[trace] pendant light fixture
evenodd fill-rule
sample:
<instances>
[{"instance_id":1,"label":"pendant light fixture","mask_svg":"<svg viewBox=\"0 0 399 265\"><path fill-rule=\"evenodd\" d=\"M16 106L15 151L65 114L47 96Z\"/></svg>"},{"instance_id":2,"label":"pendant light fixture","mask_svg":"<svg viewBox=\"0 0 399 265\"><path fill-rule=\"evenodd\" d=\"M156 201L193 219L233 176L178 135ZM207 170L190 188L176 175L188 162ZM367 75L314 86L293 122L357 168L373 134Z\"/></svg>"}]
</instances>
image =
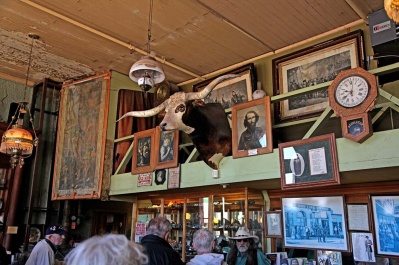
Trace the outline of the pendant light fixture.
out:
<instances>
[{"instance_id":1,"label":"pendant light fixture","mask_svg":"<svg viewBox=\"0 0 399 265\"><path fill-rule=\"evenodd\" d=\"M394 22L399 23L399 0L384 0L384 7L387 13L388 17L394 21Z\"/></svg>"},{"instance_id":2,"label":"pendant light fixture","mask_svg":"<svg viewBox=\"0 0 399 265\"><path fill-rule=\"evenodd\" d=\"M14 115L12 116L11 121L6 130L3 134L1 141L0 152L5 154L11 156L10 161L11 168L15 168L17 164L21 169L24 164L24 159L31 156L33 150L33 146L37 146L38 140L34 127L33 119L31 115L28 107L28 103L25 99L28 80L31 63L34 40L39 38L39 36L35 34L29 34L28 36L32 39L31 43L30 52L26 76L25 85L24 96L24 100L19 103ZM26 113L28 113L30 122L32 126L33 130L34 138L31 133L23 128L23 118Z\"/></svg>"},{"instance_id":3,"label":"pendant light fixture","mask_svg":"<svg viewBox=\"0 0 399 265\"><path fill-rule=\"evenodd\" d=\"M133 81L138 83L139 87L145 92L146 97L147 93L155 84L160 83L165 79L165 75L163 71L162 67L155 59L151 54L150 44L151 42L152 13L153 9L153 0L150 0L150 6L149 17L148 30L147 55L132 65L132 66L129 72L129 76Z\"/></svg>"}]
</instances>

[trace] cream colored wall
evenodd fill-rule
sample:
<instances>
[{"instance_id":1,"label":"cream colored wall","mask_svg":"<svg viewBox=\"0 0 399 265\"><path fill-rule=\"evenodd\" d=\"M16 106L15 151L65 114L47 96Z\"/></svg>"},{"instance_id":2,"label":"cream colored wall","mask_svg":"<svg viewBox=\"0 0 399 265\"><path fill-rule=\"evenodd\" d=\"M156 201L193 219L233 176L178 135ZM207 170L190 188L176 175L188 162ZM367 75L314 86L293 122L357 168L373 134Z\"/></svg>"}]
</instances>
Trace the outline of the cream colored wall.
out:
<instances>
[{"instance_id":1,"label":"cream colored wall","mask_svg":"<svg viewBox=\"0 0 399 265\"><path fill-rule=\"evenodd\" d=\"M181 164L181 181L180 188L187 188L221 184L228 183L234 183L263 180L268 181L275 179L280 179L280 174L279 153L278 149L274 149L273 153L236 159L229 157L224 158L220 165L220 177L217 179L212 178L212 170L203 161ZM344 138L336 139L338 156L338 166L341 173L354 171L393 167L399 167L399 152L397 152L397 144L399 141L399 129L376 133L363 144L359 144ZM110 195L115 195L137 193L162 190L166 190L168 185L156 185L144 187L137 187L137 176L129 173L112 176ZM380 180L383 180L390 176L380 175ZM375 155L376 150L380 150L379 155ZM363 174L362 178L367 178Z\"/></svg>"}]
</instances>

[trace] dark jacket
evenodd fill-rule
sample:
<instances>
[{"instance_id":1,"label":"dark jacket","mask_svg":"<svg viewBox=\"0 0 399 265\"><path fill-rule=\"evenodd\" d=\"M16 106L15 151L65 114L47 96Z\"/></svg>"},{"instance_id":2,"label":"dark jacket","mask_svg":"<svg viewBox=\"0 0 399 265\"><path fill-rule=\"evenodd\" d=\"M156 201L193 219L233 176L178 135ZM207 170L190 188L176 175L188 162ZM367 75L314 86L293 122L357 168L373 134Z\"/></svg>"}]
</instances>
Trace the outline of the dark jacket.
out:
<instances>
[{"instance_id":1,"label":"dark jacket","mask_svg":"<svg viewBox=\"0 0 399 265\"><path fill-rule=\"evenodd\" d=\"M147 235L142 238L141 243L145 248L147 254L149 258L149 262L148 265L184 265L185 263L181 261L180 256L169 244L169 243L160 237L155 235Z\"/></svg>"}]
</instances>

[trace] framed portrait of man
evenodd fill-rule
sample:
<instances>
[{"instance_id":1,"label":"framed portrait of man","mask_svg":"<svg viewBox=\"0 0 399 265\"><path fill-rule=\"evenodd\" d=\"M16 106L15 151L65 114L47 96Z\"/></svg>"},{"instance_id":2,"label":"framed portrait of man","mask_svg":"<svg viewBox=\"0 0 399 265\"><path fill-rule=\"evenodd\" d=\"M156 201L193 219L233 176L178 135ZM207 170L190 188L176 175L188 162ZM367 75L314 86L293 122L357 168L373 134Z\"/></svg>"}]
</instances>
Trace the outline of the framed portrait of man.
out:
<instances>
[{"instance_id":1,"label":"framed portrait of man","mask_svg":"<svg viewBox=\"0 0 399 265\"><path fill-rule=\"evenodd\" d=\"M268 153L273 152L272 139L272 128L270 106L270 97L268 96L254 100L248 102L233 106L232 111L232 148L233 158L237 158Z\"/></svg>"}]
</instances>

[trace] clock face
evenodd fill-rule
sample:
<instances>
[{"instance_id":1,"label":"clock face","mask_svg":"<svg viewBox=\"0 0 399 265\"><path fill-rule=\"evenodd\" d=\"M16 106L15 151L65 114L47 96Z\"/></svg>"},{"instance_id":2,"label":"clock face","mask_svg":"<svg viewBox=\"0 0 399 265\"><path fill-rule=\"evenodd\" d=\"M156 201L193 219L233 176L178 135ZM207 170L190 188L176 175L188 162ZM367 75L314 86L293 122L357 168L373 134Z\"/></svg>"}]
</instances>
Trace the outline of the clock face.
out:
<instances>
[{"instance_id":1,"label":"clock face","mask_svg":"<svg viewBox=\"0 0 399 265\"><path fill-rule=\"evenodd\" d=\"M360 76L353 75L355 76L350 76L343 79L338 85L335 91L335 96L337 103L344 107L348 108L355 107L359 105L367 98L369 91L369 85L366 79Z\"/></svg>"}]
</instances>

